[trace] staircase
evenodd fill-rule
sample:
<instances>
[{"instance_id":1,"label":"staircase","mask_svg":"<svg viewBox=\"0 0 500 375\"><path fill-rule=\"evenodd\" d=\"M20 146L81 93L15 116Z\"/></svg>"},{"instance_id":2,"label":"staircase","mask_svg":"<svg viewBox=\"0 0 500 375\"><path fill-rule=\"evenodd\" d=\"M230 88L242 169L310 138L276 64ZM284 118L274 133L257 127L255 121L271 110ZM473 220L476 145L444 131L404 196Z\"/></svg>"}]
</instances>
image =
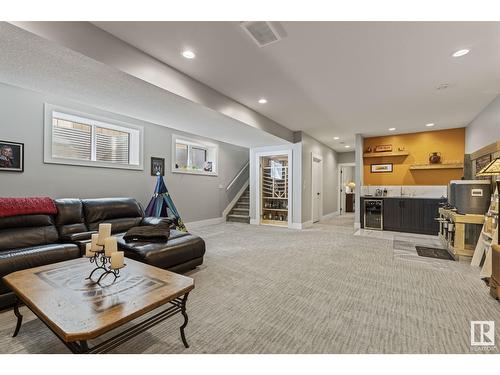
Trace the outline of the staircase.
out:
<instances>
[{"instance_id":1,"label":"staircase","mask_svg":"<svg viewBox=\"0 0 500 375\"><path fill-rule=\"evenodd\" d=\"M249 209L250 197L250 193L248 187L241 196L235 205L227 216L227 222L233 222L250 223Z\"/></svg>"}]
</instances>

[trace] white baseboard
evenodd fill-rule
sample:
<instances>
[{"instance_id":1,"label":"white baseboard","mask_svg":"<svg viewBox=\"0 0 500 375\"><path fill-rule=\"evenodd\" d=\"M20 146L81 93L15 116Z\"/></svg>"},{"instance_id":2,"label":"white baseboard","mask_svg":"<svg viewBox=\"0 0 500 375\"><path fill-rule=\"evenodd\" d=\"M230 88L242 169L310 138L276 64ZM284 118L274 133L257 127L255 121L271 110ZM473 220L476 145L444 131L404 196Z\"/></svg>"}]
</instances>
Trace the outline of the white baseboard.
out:
<instances>
[{"instance_id":1,"label":"white baseboard","mask_svg":"<svg viewBox=\"0 0 500 375\"><path fill-rule=\"evenodd\" d=\"M309 221L302 223L292 223L292 228L295 229L305 229L313 226L313 223L311 219L310 221Z\"/></svg>"},{"instance_id":2,"label":"white baseboard","mask_svg":"<svg viewBox=\"0 0 500 375\"><path fill-rule=\"evenodd\" d=\"M340 215L340 211L337 211L330 213L326 215L323 215L321 218L321 220L327 220L339 215Z\"/></svg>"},{"instance_id":3,"label":"white baseboard","mask_svg":"<svg viewBox=\"0 0 500 375\"><path fill-rule=\"evenodd\" d=\"M289 228L294 229L300 230L305 229L312 226L312 221L307 221L309 222L301 223L291 223L291 226L290 224Z\"/></svg>"},{"instance_id":4,"label":"white baseboard","mask_svg":"<svg viewBox=\"0 0 500 375\"><path fill-rule=\"evenodd\" d=\"M302 229L305 229L313 226L313 221L312 220L302 223Z\"/></svg>"},{"instance_id":5,"label":"white baseboard","mask_svg":"<svg viewBox=\"0 0 500 375\"><path fill-rule=\"evenodd\" d=\"M215 218L207 219L203 220L186 223L185 224L188 229L192 228L196 228L223 223L225 221L225 217L217 217Z\"/></svg>"},{"instance_id":6,"label":"white baseboard","mask_svg":"<svg viewBox=\"0 0 500 375\"><path fill-rule=\"evenodd\" d=\"M247 180L243 185L241 189L238 192L233 199L224 210L221 217L226 218L230 211L231 211L238 201L248 187L249 185L249 180Z\"/></svg>"}]
</instances>

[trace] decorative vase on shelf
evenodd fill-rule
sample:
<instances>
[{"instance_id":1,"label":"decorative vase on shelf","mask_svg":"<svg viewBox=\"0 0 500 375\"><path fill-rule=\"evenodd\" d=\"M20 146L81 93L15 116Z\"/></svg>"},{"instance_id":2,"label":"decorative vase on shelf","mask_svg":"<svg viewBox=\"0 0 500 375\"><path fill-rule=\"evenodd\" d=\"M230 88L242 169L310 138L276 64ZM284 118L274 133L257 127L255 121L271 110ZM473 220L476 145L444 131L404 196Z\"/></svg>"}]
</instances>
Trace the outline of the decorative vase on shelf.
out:
<instances>
[{"instance_id":1,"label":"decorative vase on shelf","mask_svg":"<svg viewBox=\"0 0 500 375\"><path fill-rule=\"evenodd\" d=\"M371 153L372 151L372 147L370 146L368 146L366 150L366 153Z\"/></svg>"},{"instance_id":2,"label":"decorative vase on shelf","mask_svg":"<svg viewBox=\"0 0 500 375\"><path fill-rule=\"evenodd\" d=\"M439 164L441 161L441 153L437 152L431 152L433 153L429 154L429 163L432 164Z\"/></svg>"}]
</instances>

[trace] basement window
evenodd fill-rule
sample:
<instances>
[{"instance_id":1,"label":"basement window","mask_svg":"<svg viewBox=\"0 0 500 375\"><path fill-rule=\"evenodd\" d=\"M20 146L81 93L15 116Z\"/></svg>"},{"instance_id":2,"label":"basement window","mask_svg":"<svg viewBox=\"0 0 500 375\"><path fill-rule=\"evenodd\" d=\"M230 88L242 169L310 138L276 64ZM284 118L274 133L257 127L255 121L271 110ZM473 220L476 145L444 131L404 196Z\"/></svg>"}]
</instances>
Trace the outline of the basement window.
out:
<instances>
[{"instance_id":1,"label":"basement window","mask_svg":"<svg viewBox=\"0 0 500 375\"><path fill-rule=\"evenodd\" d=\"M173 154L172 163L172 171L175 173L182 173L217 176L217 169L218 145L202 141L188 138L175 135L173 135L172 142Z\"/></svg>"},{"instance_id":2,"label":"basement window","mask_svg":"<svg viewBox=\"0 0 500 375\"><path fill-rule=\"evenodd\" d=\"M110 120L100 119L88 114L78 113L72 110L57 108L46 104L44 162L51 163L102 167L126 169L142 169L142 128Z\"/></svg>"}]
</instances>

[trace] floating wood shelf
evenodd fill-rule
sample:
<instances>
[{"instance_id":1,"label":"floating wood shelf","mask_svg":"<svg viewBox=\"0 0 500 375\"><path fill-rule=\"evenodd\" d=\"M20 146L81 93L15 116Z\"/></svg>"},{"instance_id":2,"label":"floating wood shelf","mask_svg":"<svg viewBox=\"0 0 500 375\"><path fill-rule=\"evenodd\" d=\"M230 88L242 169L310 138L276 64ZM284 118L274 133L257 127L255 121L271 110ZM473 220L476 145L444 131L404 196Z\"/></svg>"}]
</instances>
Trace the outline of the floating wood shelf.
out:
<instances>
[{"instance_id":1,"label":"floating wood shelf","mask_svg":"<svg viewBox=\"0 0 500 375\"><path fill-rule=\"evenodd\" d=\"M412 170L423 170L444 169L463 169L464 165L461 163L452 163L448 164L415 164L411 165L409 169Z\"/></svg>"},{"instance_id":2,"label":"floating wood shelf","mask_svg":"<svg viewBox=\"0 0 500 375\"><path fill-rule=\"evenodd\" d=\"M380 152L364 153L363 156L365 158L388 157L405 156L409 156L409 152L405 151L398 151L396 152Z\"/></svg>"}]
</instances>

